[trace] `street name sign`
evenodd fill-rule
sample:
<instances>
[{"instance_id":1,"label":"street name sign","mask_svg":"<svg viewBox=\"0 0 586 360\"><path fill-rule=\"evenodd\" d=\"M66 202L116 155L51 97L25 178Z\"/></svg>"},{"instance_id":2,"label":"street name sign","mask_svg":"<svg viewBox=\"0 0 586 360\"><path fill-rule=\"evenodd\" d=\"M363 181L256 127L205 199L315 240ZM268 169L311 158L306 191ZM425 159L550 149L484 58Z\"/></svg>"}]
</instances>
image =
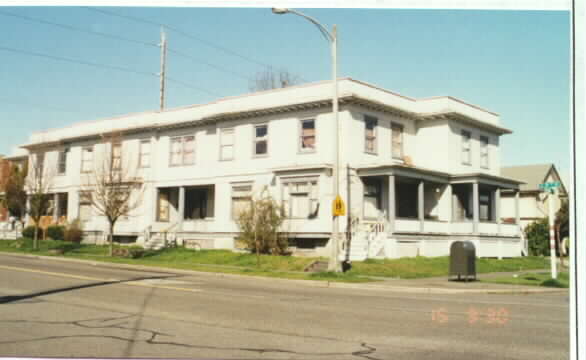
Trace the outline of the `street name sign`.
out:
<instances>
[{"instance_id":1,"label":"street name sign","mask_svg":"<svg viewBox=\"0 0 586 360\"><path fill-rule=\"evenodd\" d=\"M542 190L550 190L561 186L561 183L559 182L549 182L545 183L539 184L539 188Z\"/></svg>"}]
</instances>

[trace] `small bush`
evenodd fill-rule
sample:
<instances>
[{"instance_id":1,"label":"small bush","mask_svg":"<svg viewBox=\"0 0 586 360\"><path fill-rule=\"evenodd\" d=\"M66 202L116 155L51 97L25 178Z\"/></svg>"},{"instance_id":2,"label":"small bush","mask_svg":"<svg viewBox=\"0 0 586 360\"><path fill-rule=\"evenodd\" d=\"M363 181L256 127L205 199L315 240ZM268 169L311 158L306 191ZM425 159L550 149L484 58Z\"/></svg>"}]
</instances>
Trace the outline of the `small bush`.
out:
<instances>
[{"instance_id":1,"label":"small bush","mask_svg":"<svg viewBox=\"0 0 586 360\"><path fill-rule=\"evenodd\" d=\"M56 225L52 225L47 228L47 236L52 239L55 240L64 240L65 226Z\"/></svg>"},{"instance_id":2,"label":"small bush","mask_svg":"<svg viewBox=\"0 0 586 360\"><path fill-rule=\"evenodd\" d=\"M82 241L83 233L80 220L79 219L75 219L72 223L68 224L64 231L64 235L63 239L66 241L75 243L79 243Z\"/></svg>"},{"instance_id":3,"label":"small bush","mask_svg":"<svg viewBox=\"0 0 586 360\"><path fill-rule=\"evenodd\" d=\"M533 222L533 223L527 225L525 229L525 233L528 240L529 250L529 254L533 256L548 256L550 252L549 249L549 227L548 218L544 218Z\"/></svg>"},{"instance_id":4,"label":"small bush","mask_svg":"<svg viewBox=\"0 0 586 360\"><path fill-rule=\"evenodd\" d=\"M31 239L34 238L35 226L26 226L22 231L22 235L23 237Z\"/></svg>"}]
</instances>

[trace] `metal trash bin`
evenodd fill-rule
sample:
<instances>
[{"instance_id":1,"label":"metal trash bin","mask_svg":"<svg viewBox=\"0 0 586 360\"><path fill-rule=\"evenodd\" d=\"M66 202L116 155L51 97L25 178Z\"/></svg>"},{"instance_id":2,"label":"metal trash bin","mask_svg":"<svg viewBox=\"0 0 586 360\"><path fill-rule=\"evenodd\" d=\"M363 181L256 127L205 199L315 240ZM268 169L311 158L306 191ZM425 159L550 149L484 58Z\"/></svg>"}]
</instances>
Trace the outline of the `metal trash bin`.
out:
<instances>
[{"instance_id":1,"label":"metal trash bin","mask_svg":"<svg viewBox=\"0 0 586 360\"><path fill-rule=\"evenodd\" d=\"M468 276L473 276L476 281L476 273L475 260L476 262L475 247L471 241L456 241L451 244L450 251L450 268L448 280L450 276L457 275L459 281L463 275L466 281L468 281Z\"/></svg>"}]
</instances>

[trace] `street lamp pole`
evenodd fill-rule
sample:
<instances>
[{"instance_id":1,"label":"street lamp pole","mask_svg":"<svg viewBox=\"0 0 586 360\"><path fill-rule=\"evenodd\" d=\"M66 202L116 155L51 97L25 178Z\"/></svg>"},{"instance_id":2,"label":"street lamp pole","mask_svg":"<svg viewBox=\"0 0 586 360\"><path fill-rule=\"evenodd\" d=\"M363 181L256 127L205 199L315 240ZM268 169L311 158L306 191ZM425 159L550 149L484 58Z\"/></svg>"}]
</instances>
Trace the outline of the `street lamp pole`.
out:
<instances>
[{"instance_id":1,"label":"street lamp pole","mask_svg":"<svg viewBox=\"0 0 586 360\"><path fill-rule=\"evenodd\" d=\"M334 149L335 158L333 170L334 186L334 198L338 198L339 192L339 133L338 110L338 92L337 69L337 28L334 24L331 33L322 25L318 21L311 17L292 9L282 8L272 8L272 12L276 14L282 14L291 13L302 17L315 24L322 34L331 45L332 67L332 82L333 86L332 107L334 119L335 132ZM328 266L328 271L341 272L342 268L339 259L339 215L333 214L331 245L331 254Z\"/></svg>"}]
</instances>

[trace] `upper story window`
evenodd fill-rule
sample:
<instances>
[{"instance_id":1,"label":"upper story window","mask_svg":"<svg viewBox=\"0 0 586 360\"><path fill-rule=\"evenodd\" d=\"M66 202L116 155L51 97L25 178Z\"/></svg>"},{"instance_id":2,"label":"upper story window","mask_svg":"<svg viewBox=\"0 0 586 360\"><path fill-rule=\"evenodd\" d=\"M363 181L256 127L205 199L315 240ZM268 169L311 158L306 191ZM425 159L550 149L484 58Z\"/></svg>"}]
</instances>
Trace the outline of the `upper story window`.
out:
<instances>
[{"instance_id":1,"label":"upper story window","mask_svg":"<svg viewBox=\"0 0 586 360\"><path fill-rule=\"evenodd\" d=\"M42 176L43 175L44 167L45 153L36 153L34 156L34 162L33 167L34 165L33 171L40 176Z\"/></svg>"},{"instance_id":2,"label":"upper story window","mask_svg":"<svg viewBox=\"0 0 586 360\"><path fill-rule=\"evenodd\" d=\"M403 125L394 123L392 123L391 126L392 135L391 133L392 141L392 157L396 159L403 159L404 152L403 145Z\"/></svg>"},{"instance_id":3,"label":"upper story window","mask_svg":"<svg viewBox=\"0 0 586 360\"><path fill-rule=\"evenodd\" d=\"M268 155L268 127L267 123L262 125L258 125L254 126L254 155L257 156Z\"/></svg>"},{"instance_id":4,"label":"upper story window","mask_svg":"<svg viewBox=\"0 0 586 360\"><path fill-rule=\"evenodd\" d=\"M467 165L471 165L471 134L469 131L463 130L461 132L462 154L462 164Z\"/></svg>"},{"instance_id":5,"label":"upper story window","mask_svg":"<svg viewBox=\"0 0 586 360\"><path fill-rule=\"evenodd\" d=\"M308 119L306 120L301 120L300 133L300 150L303 152L314 152L315 150L316 139L315 126L315 119Z\"/></svg>"},{"instance_id":6,"label":"upper story window","mask_svg":"<svg viewBox=\"0 0 586 360\"><path fill-rule=\"evenodd\" d=\"M139 158L139 167L143 168L147 168L150 167L151 147L151 142L149 139L145 139L140 141Z\"/></svg>"},{"instance_id":7,"label":"upper story window","mask_svg":"<svg viewBox=\"0 0 586 360\"><path fill-rule=\"evenodd\" d=\"M486 136L480 136L480 163L481 167L485 168L489 168L489 147L488 149L489 142L489 138Z\"/></svg>"},{"instance_id":8,"label":"upper story window","mask_svg":"<svg viewBox=\"0 0 586 360\"><path fill-rule=\"evenodd\" d=\"M283 183L283 201L282 203L286 213L286 216L292 218L313 218L317 217L319 206L319 199L318 184L317 179L303 179L289 180Z\"/></svg>"},{"instance_id":9,"label":"upper story window","mask_svg":"<svg viewBox=\"0 0 586 360\"><path fill-rule=\"evenodd\" d=\"M69 149L64 149L58 152L58 174L62 175L66 173L67 158L67 154L69 151Z\"/></svg>"},{"instance_id":10,"label":"upper story window","mask_svg":"<svg viewBox=\"0 0 586 360\"><path fill-rule=\"evenodd\" d=\"M365 116L365 152L370 153L376 153L377 149L376 139L377 135L377 129L378 119L374 117L369 116Z\"/></svg>"},{"instance_id":11,"label":"upper story window","mask_svg":"<svg viewBox=\"0 0 586 360\"><path fill-rule=\"evenodd\" d=\"M171 139L170 166L189 165L194 164L195 156L195 136L189 135L190 136L175 137Z\"/></svg>"},{"instance_id":12,"label":"upper story window","mask_svg":"<svg viewBox=\"0 0 586 360\"><path fill-rule=\"evenodd\" d=\"M86 147L82 148L82 155L81 172L86 173L90 172L92 170L93 162L93 147L89 146L90 147Z\"/></svg>"},{"instance_id":13,"label":"upper story window","mask_svg":"<svg viewBox=\"0 0 586 360\"><path fill-rule=\"evenodd\" d=\"M220 130L220 160L232 160L234 157L234 128L226 128Z\"/></svg>"},{"instance_id":14,"label":"upper story window","mask_svg":"<svg viewBox=\"0 0 586 360\"><path fill-rule=\"evenodd\" d=\"M118 171L121 169L122 163L121 165L122 157L122 144L120 143L113 143L111 144L112 150L111 154L112 158L112 169Z\"/></svg>"}]
</instances>

